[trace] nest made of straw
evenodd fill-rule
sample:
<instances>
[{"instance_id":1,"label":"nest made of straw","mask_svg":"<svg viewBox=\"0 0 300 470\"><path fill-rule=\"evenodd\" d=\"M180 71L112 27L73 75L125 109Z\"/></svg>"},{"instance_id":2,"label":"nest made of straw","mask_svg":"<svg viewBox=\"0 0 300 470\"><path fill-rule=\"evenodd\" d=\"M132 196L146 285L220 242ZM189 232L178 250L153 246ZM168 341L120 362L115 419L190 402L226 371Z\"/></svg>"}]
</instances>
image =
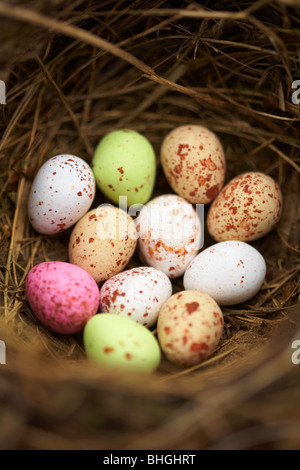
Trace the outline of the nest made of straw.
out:
<instances>
[{"instance_id":1,"label":"nest made of straw","mask_svg":"<svg viewBox=\"0 0 300 470\"><path fill-rule=\"evenodd\" d=\"M293 82L299 77L300 47L300 9L296 0L175 2L153 1L30 0L0 1L0 78L6 85L6 104L1 106L0 129L1 248L0 252L2 305L0 319L0 339L6 343L7 363L0 367L0 449L123 449L300 448L299 370L292 360L292 341L300 337L299 314L300 222L299 197L299 106L291 101ZM99 139L113 129L129 127L143 133L153 144L158 156L161 141L167 132L181 123L202 124L216 132L224 145L227 161L226 181L245 170L260 170L278 180L283 193L284 204L281 222L272 233L253 243L267 261L267 277L261 291L247 303L224 309L225 321L224 335L217 351L207 362L191 369L180 370L165 361L157 372L146 378L133 375L120 376L90 364L85 358L81 335L65 337L47 331L31 312L25 296L24 281L31 266L46 260L67 260L68 232L55 237L40 236L30 226L26 212L27 197L34 174L46 159L58 153L72 153L90 161ZM159 167L155 195L171 191ZM174 291L183 288L180 278L174 284ZM206 232L205 245L213 243ZM95 205L104 200L99 193ZM135 257L130 266L139 264Z\"/></svg>"}]
</instances>

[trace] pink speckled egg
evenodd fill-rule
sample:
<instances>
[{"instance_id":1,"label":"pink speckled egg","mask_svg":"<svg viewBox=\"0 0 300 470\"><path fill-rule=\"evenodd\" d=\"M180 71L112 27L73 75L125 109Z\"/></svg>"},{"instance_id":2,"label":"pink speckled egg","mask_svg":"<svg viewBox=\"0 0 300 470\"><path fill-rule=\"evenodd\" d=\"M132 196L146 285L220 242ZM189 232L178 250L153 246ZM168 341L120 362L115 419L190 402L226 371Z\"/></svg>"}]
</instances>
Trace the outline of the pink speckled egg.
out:
<instances>
[{"instance_id":1,"label":"pink speckled egg","mask_svg":"<svg viewBox=\"0 0 300 470\"><path fill-rule=\"evenodd\" d=\"M213 298L206 294L198 291L186 290L175 294L168 299L163 306L158 316L157 329L158 338L161 348L165 355L170 361L179 366L186 367L192 366L205 361L215 350L220 340L223 330L223 315L220 308Z\"/></svg>"},{"instance_id":2,"label":"pink speckled egg","mask_svg":"<svg viewBox=\"0 0 300 470\"><path fill-rule=\"evenodd\" d=\"M135 220L137 232L139 236L138 245L140 258L147 264L163 272L172 279L181 276L190 262L197 254L203 240L202 232L203 230L203 225L198 214L195 210L192 205L177 195L169 194L156 197L144 206Z\"/></svg>"},{"instance_id":3,"label":"pink speckled egg","mask_svg":"<svg viewBox=\"0 0 300 470\"><path fill-rule=\"evenodd\" d=\"M205 204L209 203L214 199L221 189L224 183L225 175L225 157L222 145L217 136L211 131L203 126L195 125L184 125L175 128L164 138L161 148L161 164L167 179L174 192L194 204Z\"/></svg>"},{"instance_id":4,"label":"pink speckled egg","mask_svg":"<svg viewBox=\"0 0 300 470\"><path fill-rule=\"evenodd\" d=\"M163 304L172 295L172 285L167 275L157 269L150 267L137 267L123 272L116 275L104 283L100 291L100 308L102 312L113 312L127 317L147 327L153 326L156 322L159 311Z\"/></svg>"},{"instance_id":5,"label":"pink speckled egg","mask_svg":"<svg viewBox=\"0 0 300 470\"><path fill-rule=\"evenodd\" d=\"M73 334L83 330L86 323L92 316L96 314L99 306L100 296L99 289L93 278L84 270L69 263L57 261L50 261L41 263L33 267L29 272L27 276L25 285L26 295L33 312L41 322L48 328L56 333L67 334Z\"/></svg>"},{"instance_id":6,"label":"pink speckled egg","mask_svg":"<svg viewBox=\"0 0 300 470\"><path fill-rule=\"evenodd\" d=\"M96 186L94 176L92 170L86 162L77 156L63 154L55 156L46 161L41 167L35 177L31 188L28 200L28 213L29 219L32 225L39 233L51 235L67 229L77 222L89 209L94 199Z\"/></svg>"},{"instance_id":7,"label":"pink speckled egg","mask_svg":"<svg viewBox=\"0 0 300 470\"><path fill-rule=\"evenodd\" d=\"M281 217L282 197L280 189L277 183L268 175L258 172L248 172L240 175L231 180L222 190L213 202L208 212L207 219L207 227L210 234L216 241L237 240L246 242L255 240L265 235L272 230Z\"/></svg>"}]
</instances>

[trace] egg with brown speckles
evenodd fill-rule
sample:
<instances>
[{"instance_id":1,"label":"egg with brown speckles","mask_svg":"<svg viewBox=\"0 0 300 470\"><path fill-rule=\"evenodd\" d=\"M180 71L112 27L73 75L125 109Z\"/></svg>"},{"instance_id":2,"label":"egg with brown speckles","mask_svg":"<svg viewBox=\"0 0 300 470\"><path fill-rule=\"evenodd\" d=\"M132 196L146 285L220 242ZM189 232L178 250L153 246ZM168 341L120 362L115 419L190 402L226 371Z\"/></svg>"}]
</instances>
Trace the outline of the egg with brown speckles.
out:
<instances>
[{"instance_id":1,"label":"egg with brown speckles","mask_svg":"<svg viewBox=\"0 0 300 470\"><path fill-rule=\"evenodd\" d=\"M156 159L154 150L149 140L143 135L138 132L131 129L118 129L110 132L101 139L96 148L92 163L94 173L97 185L104 194L112 201L116 204L124 204L124 199L127 198L127 205L131 206L135 204L145 204L150 198L154 187L156 175Z\"/></svg>"},{"instance_id":2,"label":"egg with brown speckles","mask_svg":"<svg viewBox=\"0 0 300 470\"><path fill-rule=\"evenodd\" d=\"M94 279L98 283L105 281L124 269L133 255L137 244L137 235L133 219L124 211L114 206L104 204L90 211L81 218L74 227L70 237L69 246L69 261L74 264L86 270Z\"/></svg>"},{"instance_id":3,"label":"egg with brown speckles","mask_svg":"<svg viewBox=\"0 0 300 470\"><path fill-rule=\"evenodd\" d=\"M139 254L142 260L147 264L163 272L172 279L181 276L190 262L197 254L203 241L203 225L197 212L192 205L177 195L170 194L156 197L144 206L135 220L137 230L139 238L138 243Z\"/></svg>"},{"instance_id":4,"label":"egg with brown speckles","mask_svg":"<svg viewBox=\"0 0 300 470\"><path fill-rule=\"evenodd\" d=\"M28 213L29 219L34 229L40 233L49 235L57 233L67 229L73 225L89 210L94 199L96 186L94 176L92 171L88 164L82 159L72 155L64 154L52 157L43 164L37 173L32 184L28 200Z\"/></svg>"},{"instance_id":5,"label":"egg with brown speckles","mask_svg":"<svg viewBox=\"0 0 300 470\"><path fill-rule=\"evenodd\" d=\"M212 204L208 212L207 221L207 227L210 234L216 241L235 240L246 241L253 241L269 233L275 226L280 219L282 207L282 195L278 184L269 176L260 172L248 172L240 175L231 180L222 190Z\"/></svg>"},{"instance_id":6,"label":"egg with brown speckles","mask_svg":"<svg viewBox=\"0 0 300 470\"><path fill-rule=\"evenodd\" d=\"M225 177L225 157L222 145L217 136L211 131L203 126L195 125L184 125L175 128L165 137L162 143L160 154L162 167L166 177L174 192L194 204L206 204L211 202L217 195L223 186Z\"/></svg>"},{"instance_id":7,"label":"egg with brown speckles","mask_svg":"<svg viewBox=\"0 0 300 470\"><path fill-rule=\"evenodd\" d=\"M155 268L142 266L127 270L114 276L103 284L100 291L100 308L102 312L113 312L127 317L147 327L153 326L156 322L159 311L163 304L172 294L172 285L167 275Z\"/></svg>"},{"instance_id":8,"label":"egg with brown speckles","mask_svg":"<svg viewBox=\"0 0 300 470\"><path fill-rule=\"evenodd\" d=\"M158 316L157 329L158 339L162 350L166 357L173 363L179 366L186 367L192 366L203 362L211 356L218 346L223 330L223 315L220 308L213 298L206 294L201 292L190 290L186 290L175 294L168 299L163 306Z\"/></svg>"},{"instance_id":9,"label":"egg with brown speckles","mask_svg":"<svg viewBox=\"0 0 300 470\"><path fill-rule=\"evenodd\" d=\"M231 240L217 243L200 252L192 261L185 272L183 280L185 290L196 290L210 295L220 306L237 304L248 300L256 294L262 286L266 273L266 264L262 255L254 247L244 242L235 240Z\"/></svg>"},{"instance_id":10,"label":"egg with brown speckles","mask_svg":"<svg viewBox=\"0 0 300 470\"><path fill-rule=\"evenodd\" d=\"M123 374L134 373L151 373L155 371L159 365L161 357L161 353L157 339L151 331L144 326L131 320L126 317L112 313L101 313L90 319L85 326L83 334L83 342L87 357L96 364L103 368L111 369Z\"/></svg>"}]
</instances>

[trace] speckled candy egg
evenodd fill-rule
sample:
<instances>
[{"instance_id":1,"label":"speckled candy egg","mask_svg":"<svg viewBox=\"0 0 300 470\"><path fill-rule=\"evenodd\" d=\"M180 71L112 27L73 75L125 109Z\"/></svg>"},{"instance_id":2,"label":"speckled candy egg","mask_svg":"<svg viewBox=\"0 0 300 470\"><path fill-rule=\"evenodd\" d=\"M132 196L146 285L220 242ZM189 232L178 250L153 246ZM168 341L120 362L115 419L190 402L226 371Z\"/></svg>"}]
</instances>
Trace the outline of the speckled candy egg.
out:
<instances>
[{"instance_id":1,"label":"speckled candy egg","mask_svg":"<svg viewBox=\"0 0 300 470\"><path fill-rule=\"evenodd\" d=\"M166 301L159 314L157 325L157 333L159 342L162 350L167 358L172 362L177 365L186 367L198 364L206 360L215 350L220 340L223 329L223 316L221 311L215 300L208 295L197 291L183 291L175 294Z\"/></svg>"},{"instance_id":2,"label":"speckled candy egg","mask_svg":"<svg viewBox=\"0 0 300 470\"><path fill-rule=\"evenodd\" d=\"M33 267L29 272L27 276L25 285L26 295L33 312L41 322L48 328L56 333L67 334L74 334L82 330L89 319L97 313L100 298L98 286L91 276L85 271L79 267L65 262L51 261L41 263Z\"/></svg>"},{"instance_id":3,"label":"speckled candy egg","mask_svg":"<svg viewBox=\"0 0 300 470\"><path fill-rule=\"evenodd\" d=\"M215 134L206 128L198 125L183 125L172 130L164 139L161 148L161 164L167 179L173 190L188 201L194 204L205 204L209 203L214 199L221 189L223 185L225 177L225 158L223 149L221 143Z\"/></svg>"},{"instance_id":4,"label":"speckled candy egg","mask_svg":"<svg viewBox=\"0 0 300 470\"><path fill-rule=\"evenodd\" d=\"M126 196L128 206L135 204L144 204L150 199L154 186L156 174L156 163L155 154L152 146L148 140L144 136L137 132L129 129L122 129L111 132L102 138L97 147L94 155L92 165L97 184L101 191L112 201L117 205L119 202L119 196Z\"/></svg>"},{"instance_id":5,"label":"speckled candy egg","mask_svg":"<svg viewBox=\"0 0 300 470\"><path fill-rule=\"evenodd\" d=\"M35 177L31 188L28 200L28 213L29 219L32 225L39 233L46 234L54 234L68 228L77 222L89 209L93 201L95 194L95 181L92 170L86 162L77 156L63 154L55 156L51 158L42 165Z\"/></svg>"},{"instance_id":6,"label":"speckled candy egg","mask_svg":"<svg viewBox=\"0 0 300 470\"><path fill-rule=\"evenodd\" d=\"M247 172L236 177L226 185L213 202L209 210L207 218L207 225L210 235L217 241L231 240L250 241L255 240L265 235L272 230L280 218L282 203L282 197L280 189L277 183L269 176L259 172Z\"/></svg>"},{"instance_id":7,"label":"speckled candy egg","mask_svg":"<svg viewBox=\"0 0 300 470\"><path fill-rule=\"evenodd\" d=\"M156 322L159 311L164 302L172 295L172 285L168 277L163 272L151 267L137 267L123 272L116 275L104 283L100 291L100 308L102 312L112 312L123 315L145 326L149 327L153 326Z\"/></svg>"},{"instance_id":8,"label":"speckled candy egg","mask_svg":"<svg viewBox=\"0 0 300 470\"><path fill-rule=\"evenodd\" d=\"M184 288L188 290L195 290L200 291L209 295L220 305L231 305L246 301L252 297L258 292L262 285L266 274L266 264L264 258L255 248L248 244L240 241L233 240L218 243L204 250L196 256L187 269L184 275Z\"/></svg>"},{"instance_id":9,"label":"speckled candy egg","mask_svg":"<svg viewBox=\"0 0 300 470\"><path fill-rule=\"evenodd\" d=\"M102 313L95 316L86 324L83 337L85 350L88 357L103 366L110 368L117 369L125 373L129 371L137 372L150 373L154 371L159 365L161 355L158 343L154 335L145 327L123 316L111 313Z\"/></svg>"},{"instance_id":10,"label":"speckled candy egg","mask_svg":"<svg viewBox=\"0 0 300 470\"><path fill-rule=\"evenodd\" d=\"M160 270L171 278L175 278L181 276L184 272L190 261L196 256L202 242L201 223L197 213L191 204L187 202L182 198L178 196L170 194L157 197L144 206L136 220L136 226L139 237L139 252L140 256L147 264Z\"/></svg>"},{"instance_id":11,"label":"speckled candy egg","mask_svg":"<svg viewBox=\"0 0 300 470\"><path fill-rule=\"evenodd\" d=\"M103 205L90 211L81 218L75 226L71 234L69 244L69 258L70 262L83 268L94 278L97 283L102 282L108 279L123 270L128 263L134 253L137 242L137 236L134 221L125 211L110 205Z\"/></svg>"}]
</instances>

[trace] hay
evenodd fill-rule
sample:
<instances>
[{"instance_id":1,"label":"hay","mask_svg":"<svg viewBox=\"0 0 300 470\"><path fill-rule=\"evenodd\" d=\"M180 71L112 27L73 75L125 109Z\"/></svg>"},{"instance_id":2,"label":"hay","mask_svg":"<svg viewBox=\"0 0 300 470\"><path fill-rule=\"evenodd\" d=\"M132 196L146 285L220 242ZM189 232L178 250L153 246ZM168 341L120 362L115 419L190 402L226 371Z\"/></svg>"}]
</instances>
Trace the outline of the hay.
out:
<instances>
[{"instance_id":1,"label":"hay","mask_svg":"<svg viewBox=\"0 0 300 470\"><path fill-rule=\"evenodd\" d=\"M20 2L0 2L0 77L7 85L6 104L1 106L0 175L0 254L2 303L0 321L0 339L6 342L7 364L0 367L0 449L260 449L300 448L299 371L291 361L292 341L299 338L299 296L300 242L299 175L300 171L299 106L291 102L292 82L299 77L300 47L300 11L293 0L233 2L182 2L178 10L166 1L86 1L56 0ZM259 170L272 176L281 184L284 200L283 216L276 230L252 244L266 257L267 276L261 292L245 304L223 309L225 317L224 335L217 351L207 363L182 371L164 360L158 372L146 378L134 375L119 376L90 364L85 357L80 333L71 338L53 334L40 325L30 310L24 293L24 279L33 265L46 260L67 260L68 231L54 238L39 235L31 228L26 215L26 203L33 176L44 160L58 153L72 153L90 161L96 144L109 131L127 126L142 133L153 143L158 156L160 143L167 132L181 123L203 124L217 133L224 144L228 165L226 180L246 170ZM154 195L171 191L160 168ZM174 282L174 292L183 288L180 278ZM104 201L99 192L94 206ZM214 243L206 232L205 245ZM139 265L135 257L129 267Z\"/></svg>"}]
</instances>

